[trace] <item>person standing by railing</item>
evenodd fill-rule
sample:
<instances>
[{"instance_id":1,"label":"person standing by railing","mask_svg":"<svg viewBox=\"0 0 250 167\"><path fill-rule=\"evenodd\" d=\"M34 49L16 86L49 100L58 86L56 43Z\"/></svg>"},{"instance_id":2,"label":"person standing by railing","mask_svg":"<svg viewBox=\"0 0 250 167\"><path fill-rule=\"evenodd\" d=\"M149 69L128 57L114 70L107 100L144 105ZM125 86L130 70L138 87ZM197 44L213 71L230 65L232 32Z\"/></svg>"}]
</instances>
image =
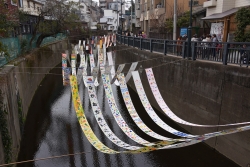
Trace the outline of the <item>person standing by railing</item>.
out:
<instances>
[{"instance_id":1,"label":"person standing by railing","mask_svg":"<svg viewBox=\"0 0 250 167\"><path fill-rule=\"evenodd\" d=\"M212 52L214 59L216 55L216 49L218 44L218 40L215 33L214 35L213 33L212 40Z\"/></svg>"},{"instance_id":2,"label":"person standing by railing","mask_svg":"<svg viewBox=\"0 0 250 167\"><path fill-rule=\"evenodd\" d=\"M210 37L212 36L208 35L207 35L205 39L203 39L201 45L202 43L203 48L202 55L203 58L205 58L209 59L210 46L211 38Z\"/></svg>"},{"instance_id":3,"label":"person standing by railing","mask_svg":"<svg viewBox=\"0 0 250 167\"><path fill-rule=\"evenodd\" d=\"M240 67L242 64L246 64L247 66L248 68L248 66L250 62L249 63L250 59L250 56L249 51L250 53L250 48L246 46L246 45L245 43L242 47L242 49L240 51L241 56L240 59Z\"/></svg>"},{"instance_id":4,"label":"person standing by railing","mask_svg":"<svg viewBox=\"0 0 250 167\"><path fill-rule=\"evenodd\" d=\"M182 54L182 36L179 36L177 39L177 44L176 42L177 46L177 56L181 56Z\"/></svg>"}]
</instances>

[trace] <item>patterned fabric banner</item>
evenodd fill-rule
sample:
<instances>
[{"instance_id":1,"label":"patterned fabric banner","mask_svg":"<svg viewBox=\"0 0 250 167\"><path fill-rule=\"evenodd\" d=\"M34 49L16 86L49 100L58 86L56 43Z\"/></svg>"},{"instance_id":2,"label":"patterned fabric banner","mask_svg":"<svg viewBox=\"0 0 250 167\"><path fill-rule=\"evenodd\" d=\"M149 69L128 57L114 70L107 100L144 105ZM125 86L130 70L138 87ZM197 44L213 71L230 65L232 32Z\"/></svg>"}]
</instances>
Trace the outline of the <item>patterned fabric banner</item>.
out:
<instances>
[{"instance_id":1,"label":"patterned fabric banner","mask_svg":"<svg viewBox=\"0 0 250 167\"><path fill-rule=\"evenodd\" d=\"M77 117L81 127L85 135L91 144L98 150L104 153L112 154L119 153L109 148L99 141L99 140L95 135L90 126L85 116L84 111L82 107L80 97L78 91L77 80L75 76L71 76L70 79L72 93L72 97Z\"/></svg>"},{"instance_id":2,"label":"patterned fabric banner","mask_svg":"<svg viewBox=\"0 0 250 167\"><path fill-rule=\"evenodd\" d=\"M70 68L67 67L67 54L62 53L62 71L63 85L65 86L69 85L69 81L70 83L69 78L70 72Z\"/></svg>"},{"instance_id":3,"label":"patterned fabric banner","mask_svg":"<svg viewBox=\"0 0 250 167\"><path fill-rule=\"evenodd\" d=\"M115 68L114 68L112 56L112 52L109 52L107 53L109 65L112 66L111 71L111 77L114 78L115 74ZM116 86L119 86L119 83L116 79L115 82L114 82Z\"/></svg>"},{"instance_id":4,"label":"patterned fabric banner","mask_svg":"<svg viewBox=\"0 0 250 167\"><path fill-rule=\"evenodd\" d=\"M161 119L155 112L148 99L143 87L138 71L133 71L132 74L135 86L140 99L146 111L153 121L159 126L163 129L175 135L183 137L195 137L195 136L181 132L175 129L174 129L167 124L163 121Z\"/></svg>"},{"instance_id":5,"label":"patterned fabric banner","mask_svg":"<svg viewBox=\"0 0 250 167\"><path fill-rule=\"evenodd\" d=\"M131 65L131 66L127 74L125 80L126 78L126 84L128 82L131 77L132 73L131 72L135 70L137 66L138 62L133 62Z\"/></svg>"},{"instance_id":6,"label":"patterned fabric banner","mask_svg":"<svg viewBox=\"0 0 250 167\"><path fill-rule=\"evenodd\" d=\"M102 112L99 106L99 102L98 102L96 93L94 85L93 78L92 76L88 76L87 79L88 94L89 94L90 101L95 118L99 126L103 132L109 139L111 141L118 146L131 150L141 149L140 148L142 147L132 146L120 140L112 131L109 127L103 116Z\"/></svg>"},{"instance_id":7,"label":"patterned fabric banner","mask_svg":"<svg viewBox=\"0 0 250 167\"><path fill-rule=\"evenodd\" d=\"M103 86L104 84L106 98L108 99L108 103L112 113L115 119L119 126L127 136L136 142L140 144L148 146L152 145L153 144L143 139L139 136L131 129L129 127L125 121L120 113L120 112L116 104L115 99L113 95L112 88L111 88L109 76L105 74L102 74Z\"/></svg>"},{"instance_id":8,"label":"patterned fabric banner","mask_svg":"<svg viewBox=\"0 0 250 167\"><path fill-rule=\"evenodd\" d=\"M85 56L83 52L81 50L82 53L80 55L80 63L79 67L77 71L77 78L78 84L80 84L82 80L83 71L86 71L84 70L85 64Z\"/></svg>"},{"instance_id":9,"label":"patterned fabric banner","mask_svg":"<svg viewBox=\"0 0 250 167\"><path fill-rule=\"evenodd\" d=\"M212 137L230 134L245 131L250 129L250 126L246 126L238 128L230 129L217 132L212 134L208 134L206 137L204 136L197 137L191 140L175 144L171 144L171 142L167 141L162 141L153 143L153 145L151 146L141 148L136 150L124 151L119 152L111 149L106 146L101 142L99 140L95 135L90 126L85 116L84 111L82 107L81 102L78 91L77 81L75 76L71 76L70 79L71 88L72 92L72 97L78 120L83 131L85 135L91 144L98 150L104 153L112 154L121 153L140 153L154 151L160 149L167 149L178 148L192 145L203 141L208 139Z\"/></svg>"},{"instance_id":10,"label":"patterned fabric banner","mask_svg":"<svg viewBox=\"0 0 250 167\"><path fill-rule=\"evenodd\" d=\"M152 137L161 140L173 140L170 138L168 138L158 134L154 132L149 128L145 124L141 119L137 112L136 111L131 99L126 83L126 81L123 73L122 73L118 75L118 79L120 84L120 88L123 98L124 101L128 111L133 120L136 124L143 132Z\"/></svg>"},{"instance_id":11,"label":"patterned fabric banner","mask_svg":"<svg viewBox=\"0 0 250 167\"><path fill-rule=\"evenodd\" d=\"M72 71L72 75L76 75L76 55L75 54L71 54L71 63Z\"/></svg>"},{"instance_id":12,"label":"patterned fabric banner","mask_svg":"<svg viewBox=\"0 0 250 167\"><path fill-rule=\"evenodd\" d=\"M174 114L167 105L161 95L156 82L154 76L152 69L153 68L147 68L149 69L145 69L148 80L150 86L154 96L157 102L160 107L168 117L177 122L183 124L191 126L208 127L215 127L230 126L239 125L250 124L250 122L236 123L232 124L218 125L203 125L191 123L184 120L183 120Z\"/></svg>"},{"instance_id":13,"label":"patterned fabric banner","mask_svg":"<svg viewBox=\"0 0 250 167\"><path fill-rule=\"evenodd\" d=\"M119 75L121 73L125 66L125 64L121 64L119 65L114 77L112 78L111 83L112 84L116 81L117 77L117 75Z\"/></svg>"},{"instance_id":14,"label":"patterned fabric banner","mask_svg":"<svg viewBox=\"0 0 250 167\"><path fill-rule=\"evenodd\" d=\"M95 62L93 54L89 54L90 64L91 70L91 74L93 70L93 69L95 66Z\"/></svg>"}]
</instances>

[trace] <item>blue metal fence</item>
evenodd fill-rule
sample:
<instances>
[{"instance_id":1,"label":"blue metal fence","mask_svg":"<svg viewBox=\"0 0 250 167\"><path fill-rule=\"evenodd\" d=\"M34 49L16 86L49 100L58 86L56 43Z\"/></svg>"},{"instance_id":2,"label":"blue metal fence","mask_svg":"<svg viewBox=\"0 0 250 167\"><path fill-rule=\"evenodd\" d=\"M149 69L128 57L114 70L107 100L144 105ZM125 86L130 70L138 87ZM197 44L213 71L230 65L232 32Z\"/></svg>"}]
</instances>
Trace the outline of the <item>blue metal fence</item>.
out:
<instances>
[{"instance_id":1,"label":"blue metal fence","mask_svg":"<svg viewBox=\"0 0 250 167\"><path fill-rule=\"evenodd\" d=\"M36 48L36 39L37 39L39 35L36 36L31 45L31 48L28 48L30 39L32 38L31 34L27 35L22 35L21 37L11 38L0 38L0 42L7 48L7 51L10 56L9 57L3 56L5 55L4 53L0 53L0 67L1 67L9 62L14 59L18 57L21 53L21 49L24 41L26 41L26 50L30 50ZM42 46L58 41L63 39L67 36L64 34L60 33L53 37L48 37L44 39L41 45Z\"/></svg>"},{"instance_id":2,"label":"blue metal fence","mask_svg":"<svg viewBox=\"0 0 250 167\"><path fill-rule=\"evenodd\" d=\"M225 65L230 64L237 64L241 66L245 65L247 68L250 63L250 42L215 42L217 43L209 42L205 42L199 41L193 42L192 40L191 47L191 52L189 56L187 53L187 41L183 41L167 40L161 39L139 38L135 37L123 36L117 34L117 39L119 43L134 47L143 50L147 50L151 52L156 52L161 53L165 55L168 54L178 56L185 58L189 58L193 60L200 59L204 60L220 62Z\"/></svg>"}]
</instances>

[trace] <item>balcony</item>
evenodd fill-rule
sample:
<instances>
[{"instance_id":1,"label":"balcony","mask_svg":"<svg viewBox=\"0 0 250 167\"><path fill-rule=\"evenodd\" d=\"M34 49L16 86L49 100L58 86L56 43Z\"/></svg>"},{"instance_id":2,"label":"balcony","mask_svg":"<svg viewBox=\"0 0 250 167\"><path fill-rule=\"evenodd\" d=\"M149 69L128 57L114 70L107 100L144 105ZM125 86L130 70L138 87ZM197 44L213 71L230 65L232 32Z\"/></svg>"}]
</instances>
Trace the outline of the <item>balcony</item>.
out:
<instances>
[{"instance_id":1,"label":"balcony","mask_svg":"<svg viewBox=\"0 0 250 167\"><path fill-rule=\"evenodd\" d=\"M154 19L159 19L157 18L165 13L165 7L160 6L160 8L158 5L158 7L154 9L154 15L156 18Z\"/></svg>"},{"instance_id":2,"label":"balcony","mask_svg":"<svg viewBox=\"0 0 250 167\"><path fill-rule=\"evenodd\" d=\"M144 13L145 12L141 13L140 21L143 21L144 19Z\"/></svg>"},{"instance_id":3,"label":"balcony","mask_svg":"<svg viewBox=\"0 0 250 167\"><path fill-rule=\"evenodd\" d=\"M108 26L109 25L112 25L113 23L113 21L107 21Z\"/></svg>"},{"instance_id":4,"label":"balcony","mask_svg":"<svg viewBox=\"0 0 250 167\"><path fill-rule=\"evenodd\" d=\"M211 7L215 7L217 4L217 0L209 0L211 1L207 1L203 3L203 7L206 8Z\"/></svg>"},{"instance_id":5,"label":"balcony","mask_svg":"<svg viewBox=\"0 0 250 167\"><path fill-rule=\"evenodd\" d=\"M140 10L136 10L135 12L136 18L140 18L141 15L141 11Z\"/></svg>"}]
</instances>

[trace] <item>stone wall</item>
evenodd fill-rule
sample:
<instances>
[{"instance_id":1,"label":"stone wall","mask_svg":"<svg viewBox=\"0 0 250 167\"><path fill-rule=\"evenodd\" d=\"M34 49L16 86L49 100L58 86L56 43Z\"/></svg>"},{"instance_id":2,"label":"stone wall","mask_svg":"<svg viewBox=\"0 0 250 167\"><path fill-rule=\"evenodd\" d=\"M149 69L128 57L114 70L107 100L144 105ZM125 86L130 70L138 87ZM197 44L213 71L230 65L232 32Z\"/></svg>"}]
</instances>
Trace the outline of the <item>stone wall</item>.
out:
<instances>
[{"instance_id":1,"label":"stone wall","mask_svg":"<svg viewBox=\"0 0 250 167\"><path fill-rule=\"evenodd\" d=\"M3 108L7 111L6 118L7 126L9 134L11 139L12 145L11 152L12 150L12 156L11 161L15 161L18 155L19 148L21 137L21 131L24 124L27 113L34 94L39 86L45 75L52 69L61 62L61 53L65 51L68 47L68 42L65 40L41 48L34 51L30 54L24 57L19 58L5 66L0 70L0 79L1 101L3 104ZM2 140L0 140L0 164L4 164L4 155L2 146L3 146ZM1 136L3 140L3 135Z\"/></svg>"},{"instance_id":2,"label":"stone wall","mask_svg":"<svg viewBox=\"0 0 250 167\"><path fill-rule=\"evenodd\" d=\"M117 50L116 55L116 64L127 63L141 61L138 65L139 68L140 64L144 68L154 67L153 70L160 92L171 110L178 116L186 121L198 124L203 124L212 125L245 122L250 122L250 69L231 65L223 66L222 63L186 60L175 56L165 56L161 54L153 53L125 46L117 46L115 50ZM213 138L206 141L207 144L237 163L242 166L245 166L250 163L250 131ZM201 134L221 130L226 128L204 128L181 125L182 129L183 128L192 134ZM143 70L141 77L144 88L150 101L154 107L160 111L151 91L144 71ZM129 84L135 91L133 79L129 79ZM125 74L129 68L128 64L124 70Z\"/></svg>"}]
</instances>

